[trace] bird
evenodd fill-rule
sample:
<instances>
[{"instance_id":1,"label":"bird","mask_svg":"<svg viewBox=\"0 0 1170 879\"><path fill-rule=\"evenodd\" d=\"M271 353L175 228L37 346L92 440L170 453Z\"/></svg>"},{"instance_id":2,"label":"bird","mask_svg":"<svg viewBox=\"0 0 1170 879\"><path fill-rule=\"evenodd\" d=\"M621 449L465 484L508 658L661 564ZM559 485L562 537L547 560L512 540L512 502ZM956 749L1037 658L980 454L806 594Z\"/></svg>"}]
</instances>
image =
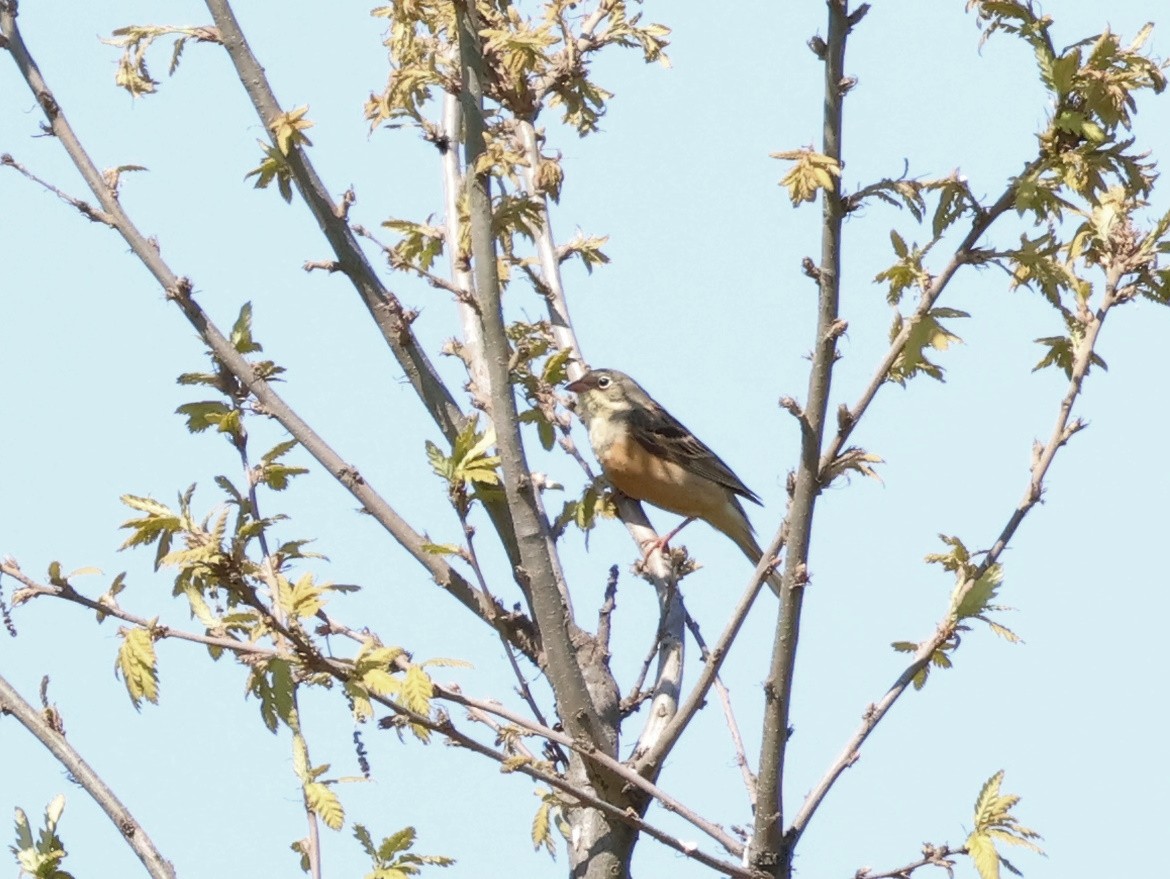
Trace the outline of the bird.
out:
<instances>
[{"instance_id":1,"label":"bird","mask_svg":"<svg viewBox=\"0 0 1170 879\"><path fill-rule=\"evenodd\" d=\"M659 543L664 544L689 522L700 518L731 539L755 566L763 555L740 498L762 506L760 498L715 453L646 392L633 378L617 369L592 369L565 387L577 396L576 411L588 430L590 444L606 478L620 493L685 517L685 521ZM774 572L768 576L768 583L779 596L781 579Z\"/></svg>"}]
</instances>

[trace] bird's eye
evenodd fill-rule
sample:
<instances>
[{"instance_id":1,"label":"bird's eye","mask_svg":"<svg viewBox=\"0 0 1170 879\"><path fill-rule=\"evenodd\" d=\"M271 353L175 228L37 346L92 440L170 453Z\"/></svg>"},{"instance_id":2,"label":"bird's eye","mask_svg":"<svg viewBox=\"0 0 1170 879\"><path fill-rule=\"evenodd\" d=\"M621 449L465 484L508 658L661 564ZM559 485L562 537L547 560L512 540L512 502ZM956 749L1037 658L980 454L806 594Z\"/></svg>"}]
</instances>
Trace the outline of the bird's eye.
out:
<instances>
[{"instance_id":1,"label":"bird's eye","mask_svg":"<svg viewBox=\"0 0 1170 879\"><path fill-rule=\"evenodd\" d=\"M612 383L611 377L605 376L600 376L597 381L597 387L603 390L607 389Z\"/></svg>"}]
</instances>

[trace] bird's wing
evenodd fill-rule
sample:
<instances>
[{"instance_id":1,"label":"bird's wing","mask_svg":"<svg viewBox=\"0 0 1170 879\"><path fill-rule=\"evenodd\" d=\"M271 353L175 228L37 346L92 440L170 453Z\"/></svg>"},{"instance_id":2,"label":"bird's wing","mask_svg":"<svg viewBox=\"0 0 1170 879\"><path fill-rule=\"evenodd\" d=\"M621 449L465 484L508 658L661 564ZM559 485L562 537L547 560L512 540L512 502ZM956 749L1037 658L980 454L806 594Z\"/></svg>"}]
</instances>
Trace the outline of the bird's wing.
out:
<instances>
[{"instance_id":1,"label":"bird's wing","mask_svg":"<svg viewBox=\"0 0 1170 879\"><path fill-rule=\"evenodd\" d=\"M652 404L635 407L628 415L632 436L647 450L692 472L722 486L754 503L761 504L759 497L745 485L727 464L680 422L658 404Z\"/></svg>"}]
</instances>

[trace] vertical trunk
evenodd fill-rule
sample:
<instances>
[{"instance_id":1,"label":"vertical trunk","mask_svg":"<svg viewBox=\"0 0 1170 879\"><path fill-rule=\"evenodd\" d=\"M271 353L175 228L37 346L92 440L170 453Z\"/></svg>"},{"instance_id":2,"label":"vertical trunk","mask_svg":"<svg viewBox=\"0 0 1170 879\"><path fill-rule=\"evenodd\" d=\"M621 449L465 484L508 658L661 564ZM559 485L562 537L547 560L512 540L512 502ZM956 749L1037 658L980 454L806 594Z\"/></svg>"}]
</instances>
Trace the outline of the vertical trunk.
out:
<instances>
[{"instance_id":1,"label":"vertical trunk","mask_svg":"<svg viewBox=\"0 0 1170 879\"><path fill-rule=\"evenodd\" d=\"M581 807L567 811L566 816L571 829L571 837L568 846L571 879L624 879L630 875L630 862L638 833L630 826L596 809ZM576 785L588 788L589 784L581 767L574 765L570 767L569 778ZM580 763L579 758L574 758L573 764Z\"/></svg>"}]
</instances>

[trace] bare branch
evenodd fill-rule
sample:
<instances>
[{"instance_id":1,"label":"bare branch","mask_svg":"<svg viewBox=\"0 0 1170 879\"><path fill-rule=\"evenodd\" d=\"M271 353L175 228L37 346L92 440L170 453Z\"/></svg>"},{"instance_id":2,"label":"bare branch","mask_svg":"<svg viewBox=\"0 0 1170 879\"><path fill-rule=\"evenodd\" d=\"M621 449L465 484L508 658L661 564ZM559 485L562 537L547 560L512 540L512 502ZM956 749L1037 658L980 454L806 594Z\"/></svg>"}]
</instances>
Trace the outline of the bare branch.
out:
<instances>
[{"instance_id":1,"label":"bare branch","mask_svg":"<svg viewBox=\"0 0 1170 879\"><path fill-rule=\"evenodd\" d=\"M744 783L753 812L757 806L757 779L751 768L738 724L735 718L729 692L722 679L715 676L714 687L719 697L735 753L737 764L740 768ZM686 617L687 626L699 647L701 657L705 663L709 658L710 654L697 621L687 612Z\"/></svg>"},{"instance_id":2,"label":"bare branch","mask_svg":"<svg viewBox=\"0 0 1170 879\"><path fill-rule=\"evenodd\" d=\"M547 657L547 672L558 704L558 714L574 737L593 743L608 755L616 756L616 730L601 717L578 660L581 638L573 621L564 579L525 456L508 368L509 345L503 319L492 218L489 174L466 175L476 300L482 325L491 413L495 428L507 503L515 526L521 565L515 575L531 598L535 619ZM485 148L483 109L484 65L474 8L465 0L457 0L455 6L459 48L465 140L464 167L474 169Z\"/></svg>"},{"instance_id":3,"label":"bare branch","mask_svg":"<svg viewBox=\"0 0 1170 879\"><path fill-rule=\"evenodd\" d=\"M946 844L936 846L926 842L923 846L923 858L895 869L879 873L873 873L867 868L862 868L855 874L854 879L909 879L914 871L926 866L935 866L946 870L949 876L953 876L954 856L968 854L968 849L964 847L953 849Z\"/></svg>"},{"instance_id":4,"label":"bare branch","mask_svg":"<svg viewBox=\"0 0 1170 879\"><path fill-rule=\"evenodd\" d=\"M22 698L6 679L0 676L0 714L10 714L53 754L66 770L71 778L87 792L110 819L127 844L131 847L153 879L175 879L175 870L158 850L142 825L118 799L114 793L63 736L45 717ZM4 21L12 15L8 8L0 5L0 21ZM8 37L6 21L4 33ZM6 562L5 573L9 573Z\"/></svg>"},{"instance_id":5,"label":"bare branch","mask_svg":"<svg viewBox=\"0 0 1170 879\"><path fill-rule=\"evenodd\" d=\"M786 520L789 532L770 670L764 686L765 700L758 782L758 799L749 857L750 864L776 869L776 875L786 877L791 874L792 846L782 835L785 758L790 720L790 702L804 590L808 577L808 563L814 508L821 489L819 466L838 338L841 250L841 231L845 213L838 176L831 175L831 186L822 192L822 250L817 276L819 291L818 314L806 402L801 420L800 462ZM842 159L843 103L847 87L844 64L846 42L851 26L848 0L828 0L828 27L824 57L825 79L822 153L840 167Z\"/></svg>"},{"instance_id":6,"label":"bare branch","mask_svg":"<svg viewBox=\"0 0 1170 879\"><path fill-rule=\"evenodd\" d=\"M30 180L36 183L76 209L89 220L110 226L114 225L110 218L103 212L96 209L87 202L69 195L50 183L37 176L16 160L9 154L0 155L0 165L11 167Z\"/></svg>"}]
</instances>

